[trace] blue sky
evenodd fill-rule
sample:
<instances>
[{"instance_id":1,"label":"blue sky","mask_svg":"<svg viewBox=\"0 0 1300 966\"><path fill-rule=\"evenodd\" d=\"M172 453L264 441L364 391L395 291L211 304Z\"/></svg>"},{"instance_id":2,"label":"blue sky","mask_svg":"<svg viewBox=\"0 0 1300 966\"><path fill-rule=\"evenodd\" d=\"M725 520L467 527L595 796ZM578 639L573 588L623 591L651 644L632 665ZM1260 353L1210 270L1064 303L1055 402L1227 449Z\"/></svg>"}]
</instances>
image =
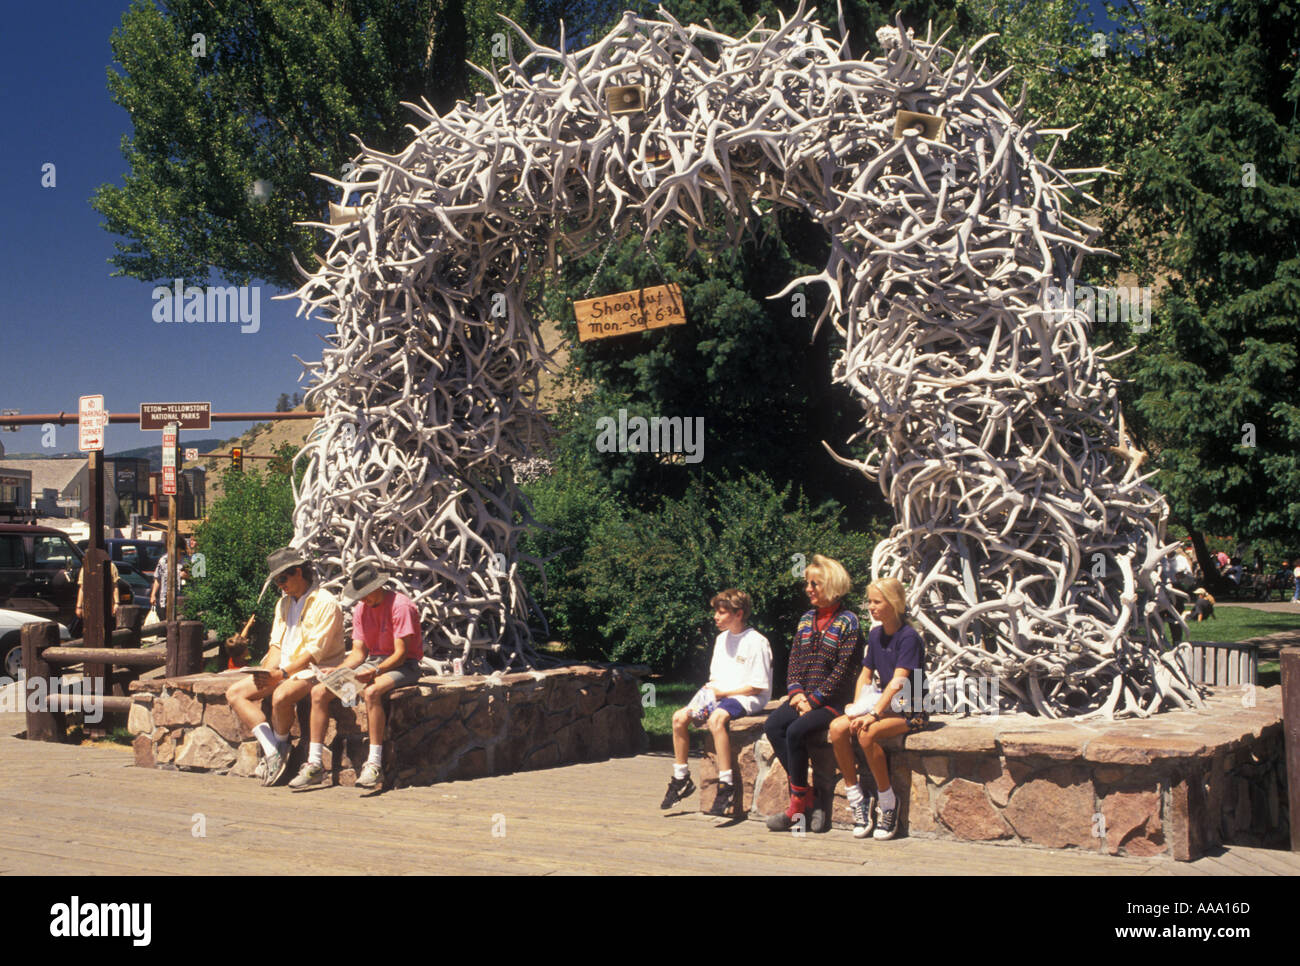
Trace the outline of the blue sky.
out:
<instances>
[{"instance_id":1,"label":"blue sky","mask_svg":"<svg viewBox=\"0 0 1300 966\"><path fill-rule=\"evenodd\" d=\"M79 395L101 393L110 412L137 412L141 402L210 401L214 411L272 410L280 393L306 387L296 381L303 370L293 357L319 358L323 325L295 316L297 301L272 302L273 287L261 288L259 331L244 333L235 325L158 325L153 320L152 284L109 275L114 243L88 202L97 185L120 181L126 169L119 142L130 129L128 115L110 101L105 75L112 58L108 38L130 4L113 0L48 0L9 7L0 39L0 103L8 132L0 166L4 184L3 255L0 265L0 407L29 413L75 411ZM7 452L76 452L76 425L58 429L54 449L44 451L38 426L0 434ZM108 430L107 452L160 443L159 433L143 433L131 425L114 425ZM209 436L230 437L243 431L249 424L215 424ZM55 187L41 186L46 164L54 164Z\"/></svg>"},{"instance_id":2,"label":"blue sky","mask_svg":"<svg viewBox=\"0 0 1300 966\"><path fill-rule=\"evenodd\" d=\"M0 169L6 187L3 222L3 258L0 262L0 407L31 413L76 410L79 395L101 393L110 412L137 412L141 402L209 400L214 411L270 411L281 392L294 393L302 366L292 357L319 358L324 326L295 316L297 301L271 302L275 289L262 287L259 332L245 334L235 325L158 325L153 320L152 284L110 275L115 237L106 232L88 200L104 182L120 183L126 168L119 142L130 129L128 114L111 102L105 79L111 56L109 37L130 4L124 0L47 0L8 8L0 40L0 90L7 133ZM76 452L76 426L59 428L54 450L42 450L39 427L0 434L7 452ZM107 452L160 443L160 433L145 433L130 425L112 425L106 441ZM230 437L243 431L249 424L225 423L193 436ZM47 162L55 164L56 187L42 187L42 169Z\"/></svg>"}]
</instances>

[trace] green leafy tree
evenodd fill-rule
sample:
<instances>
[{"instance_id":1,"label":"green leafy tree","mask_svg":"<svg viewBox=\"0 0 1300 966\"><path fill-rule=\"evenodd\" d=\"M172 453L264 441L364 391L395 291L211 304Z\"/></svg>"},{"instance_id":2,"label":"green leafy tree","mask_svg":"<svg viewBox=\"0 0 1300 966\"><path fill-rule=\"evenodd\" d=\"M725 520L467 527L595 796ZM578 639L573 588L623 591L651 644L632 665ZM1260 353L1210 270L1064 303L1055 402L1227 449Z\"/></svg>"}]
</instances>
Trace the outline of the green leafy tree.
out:
<instances>
[{"instance_id":1,"label":"green leafy tree","mask_svg":"<svg viewBox=\"0 0 1300 966\"><path fill-rule=\"evenodd\" d=\"M1297 104L1300 100L1300 8L1281 0L1242 0L1221 6L1181 4L1147 7L1142 29L1151 39L1151 57L1169 61L1162 98L1170 119L1159 140L1136 153L1130 197L1142 211L1146 230L1160 241L1158 255L1170 274L1150 336L1144 339L1135 375L1142 392L1138 405L1158 454L1159 480L1178 518L1200 539L1199 531L1232 533L1246 539L1294 535L1300 525L1300 383L1297 379L1296 320L1300 307L1300 185L1293 185L1300 149Z\"/></svg>"},{"instance_id":2,"label":"green leafy tree","mask_svg":"<svg viewBox=\"0 0 1300 966\"><path fill-rule=\"evenodd\" d=\"M255 613L259 617L252 634L252 655L258 660L265 652L278 593L273 587L262 591L266 577L266 557L274 550L288 544L293 535L293 500L290 478L286 470L297 449L284 444L276 453L278 458L264 474L253 470L227 472L223 479L223 496L212 505L208 516L195 533L205 558L206 576L193 578L186 595L186 616L201 621L222 640L240 630L249 616Z\"/></svg>"},{"instance_id":3,"label":"green leafy tree","mask_svg":"<svg viewBox=\"0 0 1300 966\"><path fill-rule=\"evenodd\" d=\"M92 201L109 231L123 238L112 261L118 274L149 280L183 277L206 279L212 270L239 283L258 278L289 288L300 282L292 257L308 265L319 240L314 230L294 223L326 220L328 200L339 201L339 193L312 173L344 178L346 165L359 151L354 135L371 148L393 153L407 143L412 115L400 102L426 99L442 112L470 93L473 84L465 60L490 63L494 34L509 30L497 12L525 21L523 0L492 5L482 0L170 0L164 7L136 0L110 39L115 61L107 76L112 99L129 113L133 131L121 145L129 167L122 185L101 185Z\"/></svg>"}]
</instances>

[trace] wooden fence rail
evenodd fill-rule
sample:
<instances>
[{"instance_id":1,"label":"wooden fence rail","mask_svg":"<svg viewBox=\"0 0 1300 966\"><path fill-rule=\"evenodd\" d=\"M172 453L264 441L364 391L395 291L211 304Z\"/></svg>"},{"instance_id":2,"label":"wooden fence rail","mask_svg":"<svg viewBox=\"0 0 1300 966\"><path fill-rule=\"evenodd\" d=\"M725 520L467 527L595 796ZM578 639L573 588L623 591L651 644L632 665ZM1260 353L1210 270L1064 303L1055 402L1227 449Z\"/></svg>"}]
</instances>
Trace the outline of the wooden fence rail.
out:
<instances>
[{"instance_id":1,"label":"wooden fence rail","mask_svg":"<svg viewBox=\"0 0 1300 966\"><path fill-rule=\"evenodd\" d=\"M25 677L23 696L27 722L27 740L62 742L66 729L63 715L70 711L127 712L131 706L128 685L144 671L164 666L168 678L201 672L205 638L203 623L196 621L178 621L141 627L144 609L123 605L117 617L124 627L113 632L105 647L88 647L77 640L61 646L56 625L50 622L33 622L22 627L23 666ZM69 694L57 692L51 683L64 669L77 664L83 665L83 682L79 693ZM166 646L140 648L142 637L166 630Z\"/></svg>"}]
</instances>

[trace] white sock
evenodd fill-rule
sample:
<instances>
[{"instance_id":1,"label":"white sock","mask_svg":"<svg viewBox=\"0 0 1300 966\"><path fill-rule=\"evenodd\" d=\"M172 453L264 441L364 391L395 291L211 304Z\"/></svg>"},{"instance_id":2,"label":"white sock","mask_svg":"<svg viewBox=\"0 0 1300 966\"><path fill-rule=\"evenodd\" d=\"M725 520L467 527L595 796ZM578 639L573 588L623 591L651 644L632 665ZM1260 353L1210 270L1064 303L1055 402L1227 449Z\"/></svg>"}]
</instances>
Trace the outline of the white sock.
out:
<instances>
[{"instance_id":1,"label":"white sock","mask_svg":"<svg viewBox=\"0 0 1300 966\"><path fill-rule=\"evenodd\" d=\"M883 810L888 810L894 808L896 804L896 796L894 790L890 788L879 792L879 807Z\"/></svg>"},{"instance_id":2,"label":"white sock","mask_svg":"<svg viewBox=\"0 0 1300 966\"><path fill-rule=\"evenodd\" d=\"M253 735L258 741L263 750L264 754L268 756L278 750L274 734L270 724L266 722L263 722L253 727Z\"/></svg>"},{"instance_id":3,"label":"white sock","mask_svg":"<svg viewBox=\"0 0 1300 966\"><path fill-rule=\"evenodd\" d=\"M673 779L683 779L689 776L689 764L678 764L674 763L673 770Z\"/></svg>"},{"instance_id":4,"label":"white sock","mask_svg":"<svg viewBox=\"0 0 1300 966\"><path fill-rule=\"evenodd\" d=\"M730 784L733 782L733 772L731 769L719 772L719 782Z\"/></svg>"},{"instance_id":5,"label":"white sock","mask_svg":"<svg viewBox=\"0 0 1300 966\"><path fill-rule=\"evenodd\" d=\"M849 805L856 805L861 803L864 798L860 783L846 787L847 800Z\"/></svg>"},{"instance_id":6,"label":"white sock","mask_svg":"<svg viewBox=\"0 0 1300 966\"><path fill-rule=\"evenodd\" d=\"M282 749L289 744L289 739L290 737L288 733L282 734L275 731L274 736L278 746Z\"/></svg>"},{"instance_id":7,"label":"white sock","mask_svg":"<svg viewBox=\"0 0 1300 966\"><path fill-rule=\"evenodd\" d=\"M382 767L382 755L383 745L370 745L367 763L372 764L378 767Z\"/></svg>"},{"instance_id":8,"label":"white sock","mask_svg":"<svg viewBox=\"0 0 1300 966\"><path fill-rule=\"evenodd\" d=\"M309 752L308 761L310 764L323 765L323 743L319 742L311 742L309 745Z\"/></svg>"}]
</instances>

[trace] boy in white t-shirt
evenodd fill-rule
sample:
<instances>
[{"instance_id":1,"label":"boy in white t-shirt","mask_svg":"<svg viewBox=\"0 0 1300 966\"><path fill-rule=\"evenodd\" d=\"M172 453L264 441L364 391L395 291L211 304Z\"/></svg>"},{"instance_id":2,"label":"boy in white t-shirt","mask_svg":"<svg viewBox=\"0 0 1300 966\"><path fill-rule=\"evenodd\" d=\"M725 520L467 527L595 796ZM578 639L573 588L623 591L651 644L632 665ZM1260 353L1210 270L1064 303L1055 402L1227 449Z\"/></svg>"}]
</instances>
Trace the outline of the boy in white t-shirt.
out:
<instances>
[{"instance_id":1,"label":"boy in white t-shirt","mask_svg":"<svg viewBox=\"0 0 1300 966\"><path fill-rule=\"evenodd\" d=\"M731 719L760 712L770 699L772 684L772 661L770 645L766 637L747 625L753 602L748 594L736 589L726 589L710 601L719 632L710 665L709 680L687 706L676 711L672 719L675 759L673 774L660 809L667 809L693 792L695 788L688 766L689 742L688 726L693 723L699 726L706 723L713 736L720 768L718 794L709 814L727 815L740 789L731 769L722 770L721 766L732 761L728 728Z\"/></svg>"}]
</instances>

